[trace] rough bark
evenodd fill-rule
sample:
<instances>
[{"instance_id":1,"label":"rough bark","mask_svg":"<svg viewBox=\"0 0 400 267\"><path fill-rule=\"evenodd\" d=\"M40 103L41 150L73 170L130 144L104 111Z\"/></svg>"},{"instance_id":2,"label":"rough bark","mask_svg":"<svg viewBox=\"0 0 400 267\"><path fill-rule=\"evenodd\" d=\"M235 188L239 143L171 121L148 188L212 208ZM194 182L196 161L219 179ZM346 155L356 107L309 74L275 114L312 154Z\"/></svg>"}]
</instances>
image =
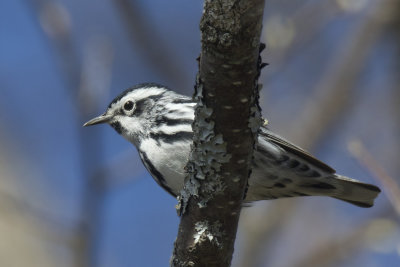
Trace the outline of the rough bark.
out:
<instances>
[{"instance_id":1,"label":"rough bark","mask_svg":"<svg viewBox=\"0 0 400 267\"><path fill-rule=\"evenodd\" d=\"M259 45L264 5L264 0L217 0L213 1L205 0L204 11L200 24L202 35L202 48L194 97L198 100L193 127L194 135L191 157L187 166L188 177L181 194L177 208L182 217L170 266L229 266L231 262L238 221L249 175L251 171L251 161L257 132L261 123L260 110L258 103L258 76L262 66L259 56Z\"/></svg>"}]
</instances>

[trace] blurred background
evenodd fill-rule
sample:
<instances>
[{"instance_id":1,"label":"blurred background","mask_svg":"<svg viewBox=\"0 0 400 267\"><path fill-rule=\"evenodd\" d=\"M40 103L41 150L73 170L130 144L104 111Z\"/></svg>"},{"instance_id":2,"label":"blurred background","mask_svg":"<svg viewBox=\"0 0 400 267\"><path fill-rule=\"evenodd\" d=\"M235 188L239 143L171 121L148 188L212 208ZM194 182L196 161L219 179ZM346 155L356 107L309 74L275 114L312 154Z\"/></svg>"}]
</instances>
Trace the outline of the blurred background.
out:
<instances>
[{"instance_id":1,"label":"blurred background","mask_svg":"<svg viewBox=\"0 0 400 267\"><path fill-rule=\"evenodd\" d=\"M202 1L173 0L167 1L101 0L93 1L63 0L4 0L0 4L0 266L14 267L29 266L85 267L168 266L179 223L174 207L176 201L156 185L142 165L134 148L108 126L82 128L83 122L103 112L110 101L123 90L137 83L151 81L165 84L181 93L191 95L197 68L196 58L200 50L200 34L198 25L202 11ZM378 185L384 190L372 209L362 209L333 199L320 197L296 198L261 202L242 211L233 265L255 267L358 266L371 267L400 265L400 192L399 187L400 87L400 0L268 0L266 4L262 40L267 46L262 59L271 64L263 70L260 81L263 85L261 104L271 129L308 150L335 168L339 173Z\"/></svg>"}]
</instances>

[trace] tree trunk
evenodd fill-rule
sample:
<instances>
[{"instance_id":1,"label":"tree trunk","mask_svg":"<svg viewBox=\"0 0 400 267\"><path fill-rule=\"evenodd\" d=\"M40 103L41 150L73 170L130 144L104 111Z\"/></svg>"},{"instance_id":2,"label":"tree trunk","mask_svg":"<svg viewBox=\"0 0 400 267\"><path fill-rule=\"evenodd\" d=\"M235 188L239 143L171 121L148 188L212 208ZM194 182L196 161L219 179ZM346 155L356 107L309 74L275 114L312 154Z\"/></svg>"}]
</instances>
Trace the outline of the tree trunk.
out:
<instances>
[{"instance_id":1,"label":"tree trunk","mask_svg":"<svg viewBox=\"0 0 400 267\"><path fill-rule=\"evenodd\" d=\"M194 96L198 103L195 114L195 121L193 125L194 135L191 155L187 166L188 176L177 207L181 218L178 234L170 266L230 266L239 216L247 185L247 180L251 171L251 164L254 146L261 120L258 102L258 78L262 65L259 56L260 42L264 4L264 0L217 0L213 1L205 0L204 11L200 24L202 35L202 48L199 64L199 73L197 77Z\"/></svg>"}]
</instances>

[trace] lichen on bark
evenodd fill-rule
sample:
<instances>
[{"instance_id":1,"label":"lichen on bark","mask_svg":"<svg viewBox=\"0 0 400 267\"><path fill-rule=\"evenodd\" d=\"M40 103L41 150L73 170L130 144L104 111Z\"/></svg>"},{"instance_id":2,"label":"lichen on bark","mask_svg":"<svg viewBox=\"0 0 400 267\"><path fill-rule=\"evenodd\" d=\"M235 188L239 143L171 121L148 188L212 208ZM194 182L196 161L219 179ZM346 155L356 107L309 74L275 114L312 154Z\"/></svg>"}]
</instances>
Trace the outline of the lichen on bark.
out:
<instances>
[{"instance_id":1,"label":"lichen on bark","mask_svg":"<svg viewBox=\"0 0 400 267\"><path fill-rule=\"evenodd\" d=\"M213 112L213 108L208 108L204 102L202 95L202 83L197 79L196 91L194 98L197 102L195 109L195 115L196 119L193 124L193 128L197 129L194 133L193 143L190 156L191 160L187 164L186 169L189 177L186 181L183 189L178 197L177 211L179 215L185 213L189 198L192 196L199 198L198 205L201 208L206 207L209 200L215 195L223 191L226 186L219 174L222 164L229 162L231 155L227 153L226 144L223 139L222 134L216 134L214 128L215 124L212 118ZM200 180L204 180L208 179L207 183L202 188L200 185Z\"/></svg>"},{"instance_id":2,"label":"lichen on bark","mask_svg":"<svg viewBox=\"0 0 400 267\"><path fill-rule=\"evenodd\" d=\"M192 126L194 134L192 149L187 167L188 176L179 199L178 209L181 219L177 238L170 266L229 266L231 261L238 220L247 185L247 180L251 171L251 162L258 129L262 123L258 101L258 79L262 65L259 56L259 42L264 4L264 0L206 0L200 26L202 33L202 49L199 61L199 73L197 77L194 97L198 102L195 113L195 121Z\"/></svg>"}]
</instances>

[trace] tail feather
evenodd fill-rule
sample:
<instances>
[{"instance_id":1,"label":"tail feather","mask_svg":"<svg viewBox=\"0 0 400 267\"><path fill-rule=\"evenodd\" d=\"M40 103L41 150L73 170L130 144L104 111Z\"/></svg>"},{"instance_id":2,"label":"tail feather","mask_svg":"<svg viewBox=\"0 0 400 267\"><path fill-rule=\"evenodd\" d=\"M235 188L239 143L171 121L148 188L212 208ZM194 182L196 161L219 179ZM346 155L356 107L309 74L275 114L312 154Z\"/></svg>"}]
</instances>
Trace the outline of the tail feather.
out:
<instances>
[{"instance_id":1,"label":"tail feather","mask_svg":"<svg viewBox=\"0 0 400 267\"><path fill-rule=\"evenodd\" d=\"M373 185L360 182L360 181L336 174L335 177L335 182L338 189L334 192L336 193L330 196L335 198L352 204L361 207L367 208L373 206L375 199L381 191L379 188Z\"/></svg>"}]
</instances>

